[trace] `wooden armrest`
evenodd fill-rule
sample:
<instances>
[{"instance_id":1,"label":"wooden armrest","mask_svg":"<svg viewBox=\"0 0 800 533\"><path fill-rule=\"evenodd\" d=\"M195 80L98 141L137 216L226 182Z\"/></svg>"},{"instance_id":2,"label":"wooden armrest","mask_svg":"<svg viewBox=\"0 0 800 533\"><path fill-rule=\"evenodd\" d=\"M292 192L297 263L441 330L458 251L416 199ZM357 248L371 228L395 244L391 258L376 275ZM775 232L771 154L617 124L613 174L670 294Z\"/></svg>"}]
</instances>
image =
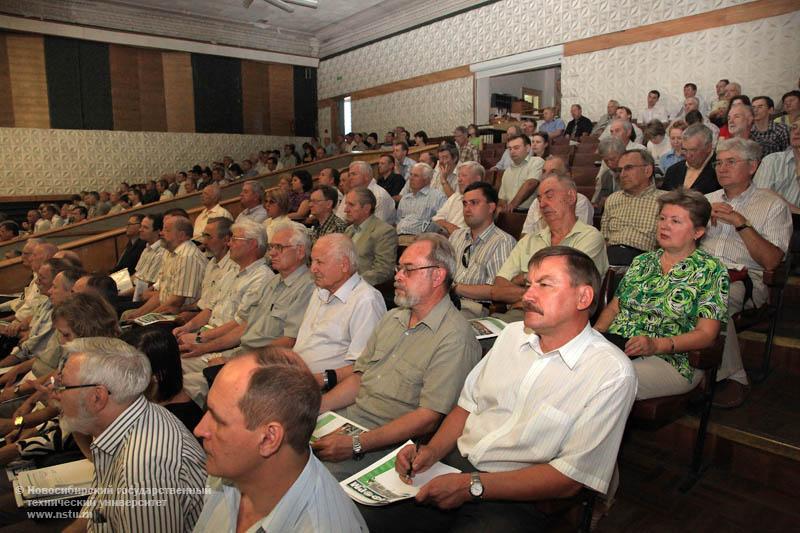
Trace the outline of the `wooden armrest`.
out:
<instances>
[{"instance_id":1,"label":"wooden armrest","mask_svg":"<svg viewBox=\"0 0 800 533\"><path fill-rule=\"evenodd\" d=\"M714 368L720 365L724 346L724 337L718 337L710 347L700 350L693 350L688 353L689 362L692 367L700 369L707 369Z\"/></svg>"},{"instance_id":2,"label":"wooden armrest","mask_svg":"<svg viewBox=\"0 0 800 533\"><path fill-rule=\"evenodd\" d=\"M763 281L768 287L779 288L785 287L789 276L787 261L783 260L775 270L768 270L763 272Z\"/></svg>"}]
</instances>

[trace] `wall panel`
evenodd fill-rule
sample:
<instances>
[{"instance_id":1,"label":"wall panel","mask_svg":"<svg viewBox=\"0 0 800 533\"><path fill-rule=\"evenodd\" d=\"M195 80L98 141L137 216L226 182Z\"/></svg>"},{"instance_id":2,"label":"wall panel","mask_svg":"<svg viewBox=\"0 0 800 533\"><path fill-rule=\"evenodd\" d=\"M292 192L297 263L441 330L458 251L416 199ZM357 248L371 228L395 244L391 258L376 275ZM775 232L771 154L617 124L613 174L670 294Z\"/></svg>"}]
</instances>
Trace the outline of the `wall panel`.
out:
<instances>
[{"instance_id":1,"label":"wall panel","mask_svg":"<svg viewBox=\"0 0 800 533\"><path fill-rule=\"evenodd\" d=\"M109 53L112 103L114 130L137 131L141 129L140 88L140 82L138 64L138 49L119 45L110 45Z\"/></svg>"},{"instance_id":2,"label":"wall panel","mask_svg":"<svg viewBox=\"0 0 800 533\"><path fill-rule=\"evenodd\" d=\"M81 40L78 43L80 62L81 105L83 120L82 128L97 130L113 130L113 115L111 97L111 86L109 68L108 44Z\"/></svg>"},{"instance_id":3,"label":"wall panel","mask_svg":"<svg viewBox=\"0 0 800 533\"><path fill-rule=\"evenodd\" d=\"M201 54L191 54L192 65L195 111L195 127L197 132L205 132L242 133L242 109L241 64L239 59Z\"/></svg>"},{"instance_id":4,"label":"wall panel","mask_svg":"<svg viewBox=\"0 0 800 533\"><path fill-rule=\"evenodd\" d=\"M316 135L317 127L317 110L316 69L308 67L293 66L293 81L294 119L295 126L294 131L296 135L311 136Z\"/></svg>"},{"instance_id":5,"label":"wall panel","mask_svg":"<svg viewBox=\"0 0 800 533\"><path fill-rule=\"evenodd\" d=\"M270 134L269 85L268 80L268 68L266 64L245 60L241 60L243 131L247 134Z\"/></svg>"},{"instance_id":6,"label":"wall panel","mask_svg":"<svg viewBox=\"0 0 800 533\"><path fill-rule=\"evenodd\" d=\"M6 43L6 36L0 33L0 127L10 127L14 125L14 117L8 57Z\"/></svg>"},{"instance_id":7,"label":"wall panel","mask_svg":"<svg viewBox=\"0 0 800 533\"><path fill-rule=\"evenodd\" d=\"M191 58L190 53L174 52L163 52L162 58L167 131L174 132L195 132L194 101Z\"/></svg>"},{"instance_id":8,"label":"wall panel","mask_svg":"<svg viewBox=\"0 0 800 533\"><path fill-rule=\"evenodd\" d=\"M139 95L141 119L141 131L167 131L166 108L165 99L164 76L162 58L162 52L158 50L138 49Z\"/></svg>"},{"instance_id":9,"label":"wall panel","mask_svg":"<svg viewBox=\"0 0 800 533\"><path fill-rule=\"evenodd\" d=\"M292 65L269 64L268 72L270 119L270 133L274 135L291 135L293 130L294 98L293 80L294 76Z\"/></svg>"},{"instance_id":10,"label":"wall panel","mask_svg":"<svg viewBox=\"0 0 800 533\"><path fill-rule=\"evenodd\" d=\"M50 127L50 120L45 67L44 41L42 36L17 34L6 34L6 47L8 56L12 101L16 127L46 128Z\"/></svg>"}]
</instances>

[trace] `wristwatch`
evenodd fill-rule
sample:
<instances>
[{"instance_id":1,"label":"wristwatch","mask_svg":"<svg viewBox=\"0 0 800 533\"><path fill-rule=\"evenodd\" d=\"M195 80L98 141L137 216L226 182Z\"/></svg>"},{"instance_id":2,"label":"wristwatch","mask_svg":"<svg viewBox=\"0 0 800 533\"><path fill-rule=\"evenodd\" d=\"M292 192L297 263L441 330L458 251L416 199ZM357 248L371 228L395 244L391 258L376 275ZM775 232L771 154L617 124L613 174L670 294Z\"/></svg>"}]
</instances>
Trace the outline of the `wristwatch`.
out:
<instances>
[{"instance_id":1,"label":"wristwatch","mask_svg":"<svg viewBox=\"0 0 800 533\"><path fill-rule=\"evenodd\" d=\"M201 344L203 340L201 334L201 332L196 333L195 342L197 344Z\"/></svg>"},{"instance_id":2,"label":"wristwatch","mask_svg":"<svg viewBox=\"0 0 800 533\"><path fill-rule=\"evenodd\" d=\"M742 225L734 227L737 232L741 232L743 230L747 228L749 228L753 229L753 227L751 223L746 219L745 218L745 222Z\"/></svg>"},{"instance_id":3,"label":"wristwatch","mask_svg":"<svg viewBox=\"0 0 800 533\"><path fill-rule=\"evenodd\" d=\"M483 497L484 489L478 472L471 472L471 477L469 489L470 494L473 499L480 499Z\"/></svg>"},{"instance_id":4,"label":"wristwatch","mask_svg":"<svg viewBox=\"0 0 800 533\"><path fill-rule=\"evenodd\" d=\"M360 435L357 434L352 436L352 458L357 461L361 460L364 456L364 454L360 440Z\"/></svg>"},{"instance_id":5,"label":"wristwatch","mask_svg":"<svg viewBox=\"0 0 800 533\"><path fill-rule=\"evenodd\" d=\"M24 423L24 417L22 416L17 416L14 420L14 428L16 429L20 429L23 427Z\"/></svg>"}]
</instances>

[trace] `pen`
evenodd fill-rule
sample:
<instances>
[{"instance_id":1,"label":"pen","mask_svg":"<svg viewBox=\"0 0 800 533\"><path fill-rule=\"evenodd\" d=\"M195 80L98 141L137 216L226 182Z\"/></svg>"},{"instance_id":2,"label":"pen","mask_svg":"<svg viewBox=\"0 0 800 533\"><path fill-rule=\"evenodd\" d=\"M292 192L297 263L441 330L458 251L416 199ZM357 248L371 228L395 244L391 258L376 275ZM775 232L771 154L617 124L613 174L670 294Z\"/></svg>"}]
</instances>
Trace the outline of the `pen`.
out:
<instances>
[{"instance_id":1,"label":"pen","mask_svg":"<svg viewBox=\"0 0 800 533\"><path fill-rule=\"evenodd\" d=\"M410 480L412 475L413 469L413 462L419 450L419 440L417 439L413 439L413 443L415 447L415 451L414 458L410 461L408 469L406 476Z\"/></svg>"}]
</instances>

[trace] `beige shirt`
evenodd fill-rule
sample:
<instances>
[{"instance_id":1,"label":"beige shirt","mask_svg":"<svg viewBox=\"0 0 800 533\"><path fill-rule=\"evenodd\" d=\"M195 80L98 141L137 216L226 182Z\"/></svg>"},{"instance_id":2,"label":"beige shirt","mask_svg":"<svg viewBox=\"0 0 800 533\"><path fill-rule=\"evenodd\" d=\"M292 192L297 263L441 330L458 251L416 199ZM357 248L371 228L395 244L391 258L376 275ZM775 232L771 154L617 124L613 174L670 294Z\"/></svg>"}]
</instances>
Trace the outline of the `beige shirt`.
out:
<instances>
[{"instance_id":1,"label":"beige shirt","mask_svg":"<svg viewBox=\"0 0 800 533\"><path fill-rule=\"evenodd\" d=\"M184 304L194 303L200 295L203 276L207 261L204 255L192 241L185 241L172 252L167 250L164 255L161 272L158 283L159 287L159 298L162 303L170 296L181 296L187 299Z\"/></svg>"},{"instance_id":2,"label":"beige shirt","mask_svg":"<svg viewBox=\"0 0 800 533\"><path fill-rule=\"evenodd\" d=\"M213 218L223 217L233 221L234 219L230 212L219 204L218 204L209 209L205 209L199 214L195 220L194 225L193 239L198 241L202 238L202 234L208 221Z\"/></svg>"},{"instance_id":3,"label":"beige shirt","mask_svg":"<svg viewBox=\"0 0 800 533\"><path fill-rule=\"evenodd\" d=\"M536 179L540 181L544 164L544 160L540 157L528 155L522 163L518 165L513 163L509 168L504 171L498 197L506 202L510 202L515 196L524 182L530 179ZM517 207L524 209L529 208L536 195L532 195Z\"/></svg>"}]
</instances>

